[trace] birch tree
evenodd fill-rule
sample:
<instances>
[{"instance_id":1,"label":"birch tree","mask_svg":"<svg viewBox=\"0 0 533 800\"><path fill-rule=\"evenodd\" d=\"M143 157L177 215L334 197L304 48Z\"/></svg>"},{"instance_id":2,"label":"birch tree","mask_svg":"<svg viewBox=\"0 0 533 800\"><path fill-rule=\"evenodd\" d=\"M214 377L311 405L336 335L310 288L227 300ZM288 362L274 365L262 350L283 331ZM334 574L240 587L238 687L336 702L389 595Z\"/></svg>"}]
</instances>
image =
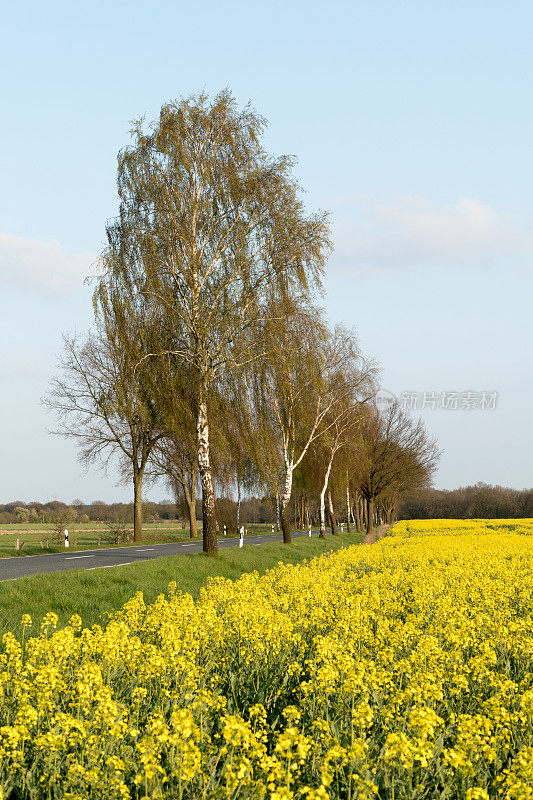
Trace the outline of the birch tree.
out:
<instances>
[{"instance_id":1,"label":"birch tree","mask_svg":"<svg viewBox=\"0 0 533 800\"><path fill-rule=\"evenodd\" d=\"M361 422L366 412L365 403L373 391L374 368L366 365L361 369L357 363L348 364L350 371L340 375L332 376L330 391L334 402L322 424L323 429L310 449L307 457L303 464L304 482L316 491L319 497L319 512L320 538L325 538L326 521L328 517L332 535L338 533L332 497L332 484L343 484L347 469L346 457L359 430Z\"/></svg>"},{"instance_id":2,"label":"birch tree","mask_svg":"<svg viewBox=\"0 0 533 800\"><path fill-rule=\"evenodd\" d=\"M324 466L323 479L320 494L320 537L325 539L326 513L326 495L327 493L328 512L332 534L336 534L337 530L331 494L330 479L334 461L336 456L346 443L346 438L356 423L352 415L347 414L338 416L328 432L327 438L324 444Z\"/></svg>"},{"instance_id":3,"label":"birch tree","mask_svg":"<svg viewBox=\"0 0 533 800\"><path fill-rule=\"evenodd\" d=\"M163 105L158 121L147 129L142 119L133 126L133 144L119 154L118 169L119 217L108 226L108 247L103 259L106 269L99 288L111 286L117 302L136 293L162 317L173 340L168 352L191 368L194 379L197 454L202 492L204 552L217 553L215 496L210 451L210 392L225 373L238 370L262 353L261 341L249 335L263 323L265 303L275 296L307 295L319 285L329 241L327 215L305 213L298 186L292 175L293 158L272 158L260 144L266 122L248 106L240 111L229 91L223 91L210 102L206 94ZM243 340L255 342L252 350L243 346ZM163 354L156 348L151 357L158 358Z\"/></svg>"},{"instance_id":4,"label":"birch tree","mask_svg":"<svg viewBox=\"0 0 533 800\"><path fill-rule=\"evenodd\" d=\"M280 506L284 542L290 543L291 537L287 511L292 491L294 473L315 441L334 426L342 414L343 403L354 397L358 390L364 393L374 368L365 364L360 354L356 339L352 332L339 325L331 332L319 311L310 307L293 314L290 320L286 320L284 326L266 324L263 336L269 354L261 363L259 371L259 404L263 419L269 420L268 426L274 433L269 440L276 440L282 479Z\"/></svg>"}]
</instances>

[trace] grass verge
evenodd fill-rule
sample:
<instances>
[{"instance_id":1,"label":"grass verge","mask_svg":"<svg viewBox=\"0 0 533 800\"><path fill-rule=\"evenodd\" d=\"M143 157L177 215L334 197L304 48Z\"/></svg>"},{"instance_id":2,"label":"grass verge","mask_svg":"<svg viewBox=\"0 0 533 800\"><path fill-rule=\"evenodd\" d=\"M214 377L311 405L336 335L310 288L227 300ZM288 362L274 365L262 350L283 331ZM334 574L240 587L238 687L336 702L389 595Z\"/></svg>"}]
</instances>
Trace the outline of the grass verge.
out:
<instances>
[{"instance_id":1,"label":"grass verge","mask_svg":"<svg viewBox=\"0 0 533 800\"><path fill-rule=\"evenodd\" d=\"M160 593L166 592L169 582L175 580L179 589L196 597L210 577L219 576L235 579L244 573L256 570L262 574L279 562L294 563L334 550L361 542L364 535L356 533L344 534L334 537L330 535L323 541L316 536L294 539L291 545L276 542L221 549L215 558L201 554L173 556L155 559L137 564L91 570L80 570L27 577L0 583L0 635L9 630L18 635L22 613L29 613L34 621L29 635L37 635L42 617L51 610L58 615L60 626L65 624L75 612L81 616L85 627L105 622L107 616L117 610L138 591L142 591L147 602L153 602Z\"/></svg>"},{"instance_id":2,"label":"grass verge","mask_svg":"<svg viewBox=\"0 0 533 800\"><path fill-rule=\"evenodd\" d=\"M138 542L129 541L114 545L109 529L104 524L88 523L93 527L73 526L69 528L70 545L68 552L76 552L85 550L104 549L137 545L172 543L190 541L188 530L174 526L144 525L142 540ZM67 552L65 547L57 545L57 533L49 526L28 526L23 530L23 525L10 525L0 530L0 558L9 557L21 557L51 553ZM250 524L246 526L246 536L272 533L272 525ZM199 540L202 535L202 523L197 521ZM235 537L238 533L234 531L228 534ZM16 549L17 541L23 549ZM128 529L133 537L131 525Z\"/></svg>"}]
</instances>

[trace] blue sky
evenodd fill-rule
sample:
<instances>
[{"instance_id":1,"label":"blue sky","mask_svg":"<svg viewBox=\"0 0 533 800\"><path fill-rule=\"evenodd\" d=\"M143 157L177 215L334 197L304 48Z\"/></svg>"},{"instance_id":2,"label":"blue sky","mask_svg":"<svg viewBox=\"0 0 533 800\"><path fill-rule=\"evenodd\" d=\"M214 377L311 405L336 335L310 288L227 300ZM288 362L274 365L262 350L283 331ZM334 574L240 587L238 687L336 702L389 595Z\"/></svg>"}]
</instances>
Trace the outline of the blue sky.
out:
<instances>
[{"instance_id":1,"label":"blue sky","mask_svg":"<svg viewBox=\"0 0 533 800\"><path fill-rule=\"evenodd\" d=\"M205 89L211 94L228 85L240 103L250 101L270 122L265 142L271 151L298 155L297 176L306 190L308 207L331 210L335 248L328 269L324 302L331 319L356 326L364 351L382 365L382 386L400 397L403 392L436 393L497 391L496 409L422 410L423 418L444 451L436 485L447 488L479 481L531 487L533 377L531 373L533 246L531 171L533 132L531 39L533 8L530 2L414 1L241 3L119 2L6 4L0 62L3 97L0 157L0 412L3 423L0 500L128 498L129 487L116 486L116 475L80 470L73 445L46 433L55 423L39 403L54 372L63 331L85 331L90 323L90 290L82 284L103 244L105 221L116 212L115 170L117 150L128 143L129 122L143 115L154 119L162 102ZM152 491L154 498L169 494L163 487Z\"/></svg>"}]
</instances>

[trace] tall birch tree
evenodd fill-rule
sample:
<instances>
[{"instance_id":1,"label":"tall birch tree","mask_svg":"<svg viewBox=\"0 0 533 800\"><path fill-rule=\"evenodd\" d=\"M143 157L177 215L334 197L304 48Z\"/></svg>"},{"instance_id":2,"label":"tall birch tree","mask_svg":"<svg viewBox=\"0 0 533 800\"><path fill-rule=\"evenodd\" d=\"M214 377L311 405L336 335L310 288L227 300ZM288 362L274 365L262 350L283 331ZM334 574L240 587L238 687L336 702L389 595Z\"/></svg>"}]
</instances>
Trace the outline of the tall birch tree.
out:
<instances>
[{"instance_id":1,"label":"tall birch tree","mask_svg":"<svg viewBox=\"0 0 533 800\"><path fill-rule=\"evenodd\" d=\"M119 154L118 167L119 217L108 226L108 249L103 261L109 265L99 287L113 287L112 295L117 301L136 293L163 318L173 341L166 351L189 366L194 378L197 453L202 494L204 552L217 552L214 484L210 453L210 392L222 376L261 356L262 343L249 334L263 322L265 304L274 296L308 295L319 283L330 238L326 214L306 214L297 184L292 175L293 158L269 156L260 142L267 123L248 106L241 110L227 89L210 101L205 94L163 105L158 120L147 129L142 119L133 126L133 144ZM162 350L155 348L151 357L162 356ZM254 339L253 349L242 346Z\"/></svg>"}]
</instances>

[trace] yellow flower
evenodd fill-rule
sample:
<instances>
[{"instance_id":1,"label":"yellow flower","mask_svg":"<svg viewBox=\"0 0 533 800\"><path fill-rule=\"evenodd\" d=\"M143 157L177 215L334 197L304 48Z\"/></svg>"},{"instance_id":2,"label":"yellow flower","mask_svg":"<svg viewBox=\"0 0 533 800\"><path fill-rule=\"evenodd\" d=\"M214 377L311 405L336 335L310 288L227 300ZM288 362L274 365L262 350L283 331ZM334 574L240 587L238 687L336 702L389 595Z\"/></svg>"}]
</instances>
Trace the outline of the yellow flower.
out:
<instances>
[{"instance_id":1,"label":"yellow flower","mask_svg":"<svg viewBox=\"0 0 533 800\"><path fill-rule=\"evenodd\" d=\"M4 633L0 659L0 784L39 800L50 797L126 800L141 798L248 797L269 800L336 800L341 796L367 800L394 795L396 800L408 800L412 785L428 797L435 793L434 774L444 781L451 795L472 800L502 797L512 800L533 800L533 748L521 744L533 741L533 520L428 520L399 522L385 539L370 548L354 546L295 565L280 563L264 575L252 572L235 581L219 578L209 581L196 602L173 585L148 606L139 592L103 625L84 629L78 614L60 631L53 611L44 617L40 635L26 640L30 616L22 616L20 637Z\"/></svg>"}]
</instances>

